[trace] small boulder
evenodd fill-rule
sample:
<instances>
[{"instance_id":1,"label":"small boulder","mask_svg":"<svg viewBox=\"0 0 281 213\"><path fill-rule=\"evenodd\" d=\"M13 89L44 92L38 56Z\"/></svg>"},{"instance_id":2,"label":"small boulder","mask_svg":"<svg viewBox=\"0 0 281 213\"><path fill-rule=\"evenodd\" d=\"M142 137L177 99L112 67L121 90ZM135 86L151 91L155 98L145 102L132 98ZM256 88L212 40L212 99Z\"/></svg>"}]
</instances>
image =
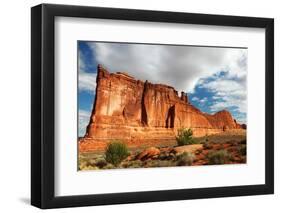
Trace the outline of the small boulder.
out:
<instances>
[{"instance_id":1,"label":"small boulder","mask_svg":"<svg viewBox=\"0 0 281 213\"><path fill-rule=\"evenodd\" d=\"M160 154L160 150L158 148L154 147L150 147L146 149L136 156L136 159L141 160L145 160L150 158L154 158L155 160L156 156L158 156Z\"/></svg>"},{"instance_id":2,"label":"small boulder","mask_svg":"<svg viewBox=\"0 0 281 213\"><path fill-rule=\"evenodd\" d=\"M164 148L160 148L161 153L165 153L168 154L172 152L173 150L173 148L171 147L162 147Z\"/></svg>"},{"instance_id":3,"label":"small boulder","mask_svg":"<svg viewBox=\"0 0 281 213\"><path fill-rule=\"evenodd\" d=\"M195 151L202 150L203 150L203 144L194 144L190 145L180 146L174 148L174 152L177 154L180 154L184 152L187 152L195 154L197 152Z\"/></svg>"}]
</instances>

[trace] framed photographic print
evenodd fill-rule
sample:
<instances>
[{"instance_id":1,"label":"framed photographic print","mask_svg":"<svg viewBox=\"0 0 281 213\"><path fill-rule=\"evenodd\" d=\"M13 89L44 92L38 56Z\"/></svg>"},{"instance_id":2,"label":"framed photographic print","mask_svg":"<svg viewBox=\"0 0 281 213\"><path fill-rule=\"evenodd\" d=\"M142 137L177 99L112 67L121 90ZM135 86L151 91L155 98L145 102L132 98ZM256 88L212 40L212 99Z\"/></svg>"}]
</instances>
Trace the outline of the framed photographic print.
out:
<instances>
[{"instance_id":1,"label":"framed photographic print","mask_svg":"<svg viewBox=\"0 0 281 213\"><path fill-rule=\"evenodd\" d=\"M31 8L32 65L31 70L32 107L31 174L31 204L41 208L52 208L97 205L146 202L248 195L271 194L274 189L274 20L269 18L244 17L170 12L43 4Z\"/></svg>"}]
</instances>

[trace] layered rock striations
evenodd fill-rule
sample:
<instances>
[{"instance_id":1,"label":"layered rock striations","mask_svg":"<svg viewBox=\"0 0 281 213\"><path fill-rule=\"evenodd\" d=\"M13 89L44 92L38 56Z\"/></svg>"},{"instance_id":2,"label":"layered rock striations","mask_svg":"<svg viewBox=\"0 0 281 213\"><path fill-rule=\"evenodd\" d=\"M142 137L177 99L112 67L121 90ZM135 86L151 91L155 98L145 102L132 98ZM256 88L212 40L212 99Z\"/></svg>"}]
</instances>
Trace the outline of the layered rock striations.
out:
<instances>
[{"instance_id":1,"label":"layered rock striations","mask_svg":"<svg viewBox=\"0 0 281 213\"><path fill-rule=\"evenodd\" d=\"M202 112L194 106L190 104L187 94L183 92L179 96L177 91L172 87L161 84L153 84L147 81L143 82L132 77L125 73L120 72L114 73L110 73L100 65L98 67L96 93L94 105L89 124L84 139L95 141L109 141L113 139L121 139L125 141L160 140L169 140L174 139L179 128L191 128L195 136L203 136L207 134L213 134L222 132L228 129L242 129L241 125L234 120L229 112L225 110L218 112L213 115L207 114Z\"/></svg>"}]
</instances>

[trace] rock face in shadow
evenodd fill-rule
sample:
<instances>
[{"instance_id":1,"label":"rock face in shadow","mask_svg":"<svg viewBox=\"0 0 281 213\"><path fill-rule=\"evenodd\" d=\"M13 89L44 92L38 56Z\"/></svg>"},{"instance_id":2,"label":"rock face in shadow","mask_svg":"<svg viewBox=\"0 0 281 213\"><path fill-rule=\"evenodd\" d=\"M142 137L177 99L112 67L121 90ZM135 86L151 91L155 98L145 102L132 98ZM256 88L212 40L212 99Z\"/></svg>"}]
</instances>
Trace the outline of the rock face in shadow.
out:
<instances>
[{"instance_id":1,"label":"rock face in shadow","mask_svg":"<svg viewBox=\"0 0 281 213\"><path fill-rule=\"evenodd\" d=\"M125 73L120 72L114 73L109 73L106 69L99 65L98 68L96 93L94 105L90 120L84 139L90 140L107 141L114 139L122 139L123 141L161 140L175 139L178 129L183 127L192 129L195 136L203 136L207 134L213 134L222 132L228 129L240 129L243 127L235 121L229 112L225 110L218 112L213 115L207 114L202 112L194 106L190 104L187 94L182 91L180 97L177 91L172 87L161 84L153 84L147 81L143 82L132 77Z\"/></svg>"}]
</instances>

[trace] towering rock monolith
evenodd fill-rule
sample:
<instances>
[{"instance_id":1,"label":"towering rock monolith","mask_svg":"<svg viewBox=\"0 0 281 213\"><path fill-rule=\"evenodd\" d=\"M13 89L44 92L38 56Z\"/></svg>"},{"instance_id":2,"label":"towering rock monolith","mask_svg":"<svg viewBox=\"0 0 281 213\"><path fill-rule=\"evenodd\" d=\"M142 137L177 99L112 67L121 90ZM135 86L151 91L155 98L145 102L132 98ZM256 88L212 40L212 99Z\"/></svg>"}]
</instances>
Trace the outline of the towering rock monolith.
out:
<instances>
[{"instance_id":1,"label":"towering rock monolith","mask_svg":"<svg viewBox=\"0 0 281 213\"><path fill-rule=\"evenodd\" d=\"M236 122L228 111L224 110L211 115L202 112L191 104L186 93L182 92L180 96L173 87L162 84L154 84L147 81L144 82L136 79L123 72L110 73L100 65L98 67L96 92L95 100L90 120L84 139L95 141L109 141L113 139L121 139L124 141L129 141L136 140L140 141L151 140L168 140L175 139L178 128L191 128L195 136L203 136L207 134L213 134L222 132L228 129L242 129L241 125Z\"/></svg>"}]
</instances>

